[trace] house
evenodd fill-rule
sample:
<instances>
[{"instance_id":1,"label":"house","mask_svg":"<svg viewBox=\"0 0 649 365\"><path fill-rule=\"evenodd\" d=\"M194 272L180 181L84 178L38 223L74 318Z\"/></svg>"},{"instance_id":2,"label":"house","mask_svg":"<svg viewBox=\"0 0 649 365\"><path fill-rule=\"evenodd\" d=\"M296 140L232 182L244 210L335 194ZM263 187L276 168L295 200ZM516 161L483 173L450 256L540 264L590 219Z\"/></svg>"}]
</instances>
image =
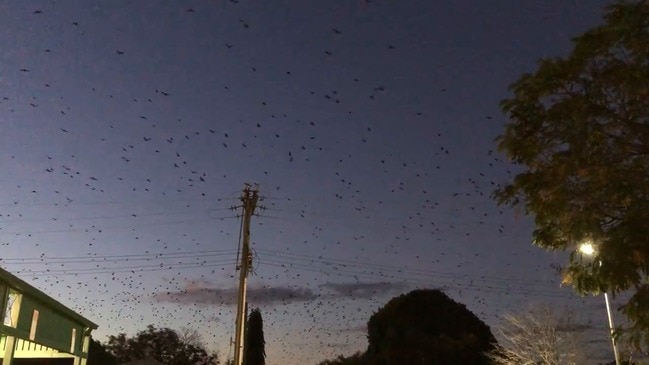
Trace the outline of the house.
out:
<instances>
[{"instance_id":1,"label":"house","mask_svg":"<svg viewBox=\"0 0 649 365\"><path fill-rule=\"evenodd\" d=\"M97 329L97 325L62 304L41 291L0 267L0 314L2 318L0 325L0 359L3 365L85 365L88 353L91 331Z\"/></svg>"}]
</instances>

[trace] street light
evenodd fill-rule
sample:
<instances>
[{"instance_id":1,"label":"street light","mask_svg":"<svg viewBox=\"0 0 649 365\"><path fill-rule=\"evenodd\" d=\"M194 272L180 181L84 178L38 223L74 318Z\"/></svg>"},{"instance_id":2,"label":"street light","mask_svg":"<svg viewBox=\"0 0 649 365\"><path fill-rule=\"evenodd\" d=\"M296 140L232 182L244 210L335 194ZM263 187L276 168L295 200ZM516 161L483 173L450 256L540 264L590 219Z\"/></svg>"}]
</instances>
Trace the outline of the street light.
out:
<instances>
[{"instance_id":1,"label":"street light","mask_svg":"<svg viewBox=\"0 0 649 365\"><path fill-rule=\"evenodd\" d=\"M616 365L621 365L614 335L614 327L608 296L606 292L604 292L604 296L605 300L610 332L611 339L614 353L615 361ZM587 256L593 256L596 251L595 246L589 241L580 244L579 251L583 254ZM601 261L599 261L599 262L601 266Z\"/></svg>"},{"instance_id":2,"label":"street light","mask_svg":"<svg viewBox=\"0 0 649 365\"><path fill-rule=\"evenodd\" d=\"M589 241L586 242L581 244L579 248L580 252L588 256L592 256L595 252L595 248L593 244Z\"/></svg>"}]
</instances>

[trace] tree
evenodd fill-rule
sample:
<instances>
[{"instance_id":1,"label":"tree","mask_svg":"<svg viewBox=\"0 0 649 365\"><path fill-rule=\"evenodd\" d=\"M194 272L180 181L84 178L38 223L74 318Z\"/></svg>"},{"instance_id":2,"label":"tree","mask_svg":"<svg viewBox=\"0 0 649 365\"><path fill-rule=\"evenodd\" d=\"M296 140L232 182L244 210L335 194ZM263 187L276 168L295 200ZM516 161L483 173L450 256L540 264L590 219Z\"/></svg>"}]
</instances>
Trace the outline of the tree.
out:
<instances>
[{"instance_id":1,"label":"tree","mask_svg":"<svg viewBox=\"0 0 649 365\"><path fill-rule=\"evenodd\" d=\"M536 364L553 365L580 365L588 363L580 331L584 328L575 323L570 312L560 316L554 314L550 308L537 308L521 313L504 315L504 322L498 330L502 343L493 350L488 353L493 365L532 365Z\"/></svg>"},{"instance_id":2,"label":"tree","mask_svg":"<svg viewBox=\"0 0 649 365\"><path fill-rule=\"evenodd\" d=\"M344 357L343 355L339 355L336 359L330 360L326 360L319 363L318 365L362 365L367 364L364 359L364 353L358 352L353 355L349 357Z\"/></svg>"},{"instance_id":3,"label":"tree","mask_svg":"<svg viewBox=\"0 0 649 365\"><path fill-rule=\"evenodd\" d=\"M417 365L422 364L445 364L468 365L489 364L485 353L493 349L496 341L488 326L472 313L462 304L456 302L439 290L416 290L407 294L394 298L370 318L368 325L368 337L369 345L365 356L368 364L394 365L401 364Z\"/></svg>"},{"instance_id":4,"label":"tree","mask_svg":"<svg viewBox=\"0 0 649 365\"><path fill-rule=\"evenodd\" d=\"M609 292L615 295L630 289L633 295L621 308L632 324L624 332L635 346L649 346L649 192L649 1L628 1L609 5L604 24L575 38L573 51L565 58L543 59L534 73L524 75L511 86L514 96L501 102L501 108L510 117L503 134L497 139L499 149L523 170L493 194L499 204L523 207L526 213L535 215L534 244L548 250L567 250L571 252L569 263L563 270L563 281L571 284L581 294ZM586 240L594 241L598 247L593 259L587 260L578 254L576 245Z\"/></svg>"},{"instance_id":5,"label":"tree","mask_svg":"<svg viewBox=\"0 0 649 365\"><path fill-rule=\"evenodd\" d=\"M145 331L138 332L135 337L129 338L123 333L116 336L110 336L106 348L116 359L118 364L136 360L151 358L167 365L205 365L218 364L218 359L216 354L210 354L201 346L194 343L184 342L176 331L168 328L156 328L150 324Z\"/></svg>"},{"instance_id":6,"label":"tree","mask_svg":"<svg viewBox=\"0 0 649 365\"><path fill-rule=\"evenodd\" d=\"M182 327L179 334L179 340L184 344L188 345L192 345L196 347L204 347L203 337L196 329L192 329L187 327Z\"/></svg>"},{"instance_id":7,"label":"tree","mask_svg":"<svg viewBox=\"0 0 649 365\"><path fill-rule=\"evenodd\" d=\"M263 330L263 322L260 310L258 308L252 310L249 315L247 322L246 339L244 361L245 365L265 365L265 359L266 355L265 350L265 342Z\"/></svg>"},{"instance_id":8,"label":"tree","mask_svg":"<svg viewBox=\"0 0 649 365\"><path fill-rule=\"evenodd\" d=\"M117 361L115 357L110 353L102 343L96 340L91 338L90 340L88 354L87 365L116 365Z\"/></svg>"}]
</instances>

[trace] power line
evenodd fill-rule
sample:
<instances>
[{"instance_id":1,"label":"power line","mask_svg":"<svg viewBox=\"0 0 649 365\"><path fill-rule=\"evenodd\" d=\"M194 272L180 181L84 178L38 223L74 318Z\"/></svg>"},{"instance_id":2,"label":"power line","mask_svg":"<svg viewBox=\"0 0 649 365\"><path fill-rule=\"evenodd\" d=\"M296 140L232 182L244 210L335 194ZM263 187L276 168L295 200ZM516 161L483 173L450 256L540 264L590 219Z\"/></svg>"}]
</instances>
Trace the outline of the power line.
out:
<instances>
[{"instance_id":1,"label":"power line","mask_svg":"<svg viewBox=\"0 0 649 365\"><path fill-rule=\"evenodd\" d=\"M185 224L217 220L221 220L239 218L238 216L222 216L220 217L206 217L193 219L189 219L177 221L155 222L132 225L112 227L99 227L93 226L89 228L71 228L65 229L49 230L26 232L0 232L0 236L5 235L32 235L50 233L76 232L85 233L93 232L100 233L105 230L112 230L131 229L143 227L167 225Z\"/></svg>"},{"instance_id":2,"label":"power line","mask_svg":"<svg viewBox=\"0 0 649 365\"><path fill-rule=\"evenodd\" d=\"M372 274L365 271L349 271L353 269L361 269L379 270L400 275L406 275L468 280L480 282L493 282L506 284L535 285L551 284L540 280L530 281L524 281L508 278L484 275L473 278L466 274L462 275L456 273L422 269L411 269L403 267L365 262L355 260L337 259L327 257L288 253L279 253L275 251L259 248L255 250L266 256L274 257L274 260L263 260L262 263L269 262L290 265L306 265L310 268L321 270L332 270L357 274ZM165 253L161 252L115 255L73 256L45 256L8 258L0 259L0 263L7 265L38 265L100 263L148 261L157 260L186 259L234 255L237 251L233 249L225 249L223 250L203 250ZM381 277L389 278L391 276L383 273Z\"/></svg>"},{"instance_id":3,"label":"power line","mask_svg":"<svg viewBox=\"0 0 649 365\"><path fill-rule=\"evenodd\" d=\"M439 286L460 289L464 289L481 292L507 294L513 294L527 296L535 296L553 298L569 298L569 294L563 294L547 291L542 291L529 288L515 288L499 286L481 286L473 284L466 284L450 282L434 282L434 280L424 280L420 278L401 277L391 276L392 277L372 275L365 273L348 272L340 271L326 271L306 265L295 264L290 268L295 268L299 270L313 272L322 274L326 273L333 276L348 277L359 279L374 280L378 278L383 279L400 279L401 282L416 283L427 285L434 283ZM287 264L270 262L265 262L264 265L285 268Z\"/></svg>"},{"instance_id":4,"label":"power line","mask_svg":"<svg viewBox=\"0 0 649 365\"><path fill-rule=\"evenodd\" d=\"M176 211L170 212L142 213L132 213L123 215L79 217L61 218L38 218L32 219L28 218L24 218L8 220L0 220L0 223L12 223L35 222L40 222L44 221L64 223L72 221L91 220L104 220L126 218L130 219L143 217L166 216L172 216L189 214L200 213L207 213L226 210L231 210L231 208L213 208L211 209L206 209L184 212L180 212Z\"/></svg>"},{"instance_id":5,"label":"power line","mask_svg":"<svg viewBox=\"0 0 649 365\"><path fill-rule=\"evenodd\" d=\"M58 276L98 275L103 274L128 273L132 273L158 271L199 268L203 268L207 267L206 264L215 265L224 265L218 267L226 267L230 265L235 261L232 260L212 261L205 264L187 263L163 266L158 266L154 265L146 266L122 267L116 269L102 268L103 271L100 270L91 272L77 272L69 270L61 270L61 272L43 271L16 271L22 276L29 277Z\"/></svg>"},{"instance_id":6,"label":"power line","mask_svg":"<svg viewBox=\"0 0 649 365\"><path fill-rule=\"evenodd\" d=\"M295 254L278 254L269 250L257 249L266 256L271 256L271 259L262 260L260 264L285 269L319 273L331 276L346 277L374 281L378 280L426 284L437 281L437 284L447 287L485 292L564 298L568 296L550 290L549 285L546 290L539 288L537 283L515 281L511 279L485 276L478 278L446 272L401 268L394 266L367 263L351 260L338 260ZM4 259L0 262L10 265L33 264L51 265L58 264L105 264L89 268L42 269L23 269L15 271L26 276L70 276L144 272L166 270L178 270L203 268L236 263L235 259L206 260L205 258L213 258L234 255L235 250L201 250L184 252L94 256L31 257ZM160 261L154 264L120 266L104 265L108 263L154 261ZM190 260L170 263L163 260Z\"/></svg>"},{"instance_id":7,"label":"power line","mask_svg":"<svg viewBox=\"0 0 649 365\"><path fill-rule=\"evenodd\" d=\"M318 263L335 266L345 267L356 266L362 268L374 269L400 273L411 273L416 275L431 276L450 276L454 277L471 278L467 275L458 275L454 273L447 273L438 271L422 269L410 269L403 267L364 262L360 261L352 260L328 258L323 256L316 256L279 252L260 248L256 250L265 255L282 258L290 259L305 260L311 263ZM497 282L508 282L533 285L546 284L546 283L538 280L525 282L515 279L501 277L481 275L481 276L472 280L482 281L489 280Z\"/></svg>"},{"instance_id":8,"label":"power line","mask_svg":"<svg viewBox=\"0 0 649 365\"><path fill-rule=\"evenodd\" d=\"M534 293L554 294L546 290L538 290L538 285L547 283L537 282L523 282L506 278L483 276L477 278L450 272L402 268L395 266L375 264L351 260L343 260L294 254L279 254L268 250L258 249L263 255L275 257L275 259L262 260L261 264L287 269L290 268L302 271L307 271L336 276L362 278L369 280L392 280L428 282L427 278L441 279L447 281L470 281L463 286L467 288L475 287L485 290L496 290L502 292L510 292L514 290L525 292L531 292L530 287L535 287ZM4 259L0 261L4 264L11 265L38 264L45 265L64 264L113 263L122 262L161 261L175 259L187 259L194 260L232 255L234 256L235 250L201 250L195 251L168 253L152 253L121 255L91 256L43 257L29 257ZM64 271L69 274L86 274L99 273L104 271L111 272L122 269L136 270L149 268L153 265L134 265L126 267L118 267L102 265L94 268L86 268L46 269L38 271L26 269L20 271L27 273L56 273ZM182 265L199 265L190 268L201 267L222 261L205 261L201 263L191 262L168 263L162 262L152 266L163 266L173 268L187 268ZM496 284L478 287L477 283ZM223 261L233 263L234 259Z\"/></svg>"},{"instance_id":9,"label":"power line","mask_svg":"<svg viewBox=\"0 0 649 365\"><path fill-rule=\"evenodd\" d=\"M37 207L48 206L59 207L64 204L67 207L72 207L76 205L134 205L139 206L150 203L176 203L199 202L217 202L233 200L237 200L237 197L229 196L222 196L220 197L207 197L191 199L152 199L135 201L137 200L119 201L120 200L100 201L93 202L91 201L81 201L73 200L69 202L62 203L54 202L47 202L33 203L17 201L10 203L0 203L0 207L27 206L32 206Z\"/></svg>"},{"instance_id":10,"label":"power line","mask_svg":"<svg viewBox=\"0 0 649 365\"><path fill-rule=\"evenodd\" d=\"M106 263L129 262L161 260L184 259L225 256L233 255L235 250L227 250L219 253L209 252L205 252L198 254L157 254L154 256L150 256L134 255L118 257L81 257L73 259L61 258L56 259L48 258L47 260L34 258L28 259L0 259L0 263L7 265L41 265L70 264Z\"/></svg>"},{"instance_id":11,"label":"power line","mask_svg":"<svg viewBox=\"0 0 649 365\"><path fill-rule=\"evenodd\" d=\"M232 252L232 249L228 249L226 250L210 250L188 251L164 253L151 253L147 252L139 254L106 255L100 255L90 256L93 258L101 258L105 259L110 258L121 258L138 257L155 256L180 255L202 255L206 254L219 253ZM0 258L0 262L12 261L19 260L31 260L54 259L67 260L84 259L89 257L87 256L39 256L35 257L30 257L8 258L4 259Z\"/></svg>"}]
</instances>

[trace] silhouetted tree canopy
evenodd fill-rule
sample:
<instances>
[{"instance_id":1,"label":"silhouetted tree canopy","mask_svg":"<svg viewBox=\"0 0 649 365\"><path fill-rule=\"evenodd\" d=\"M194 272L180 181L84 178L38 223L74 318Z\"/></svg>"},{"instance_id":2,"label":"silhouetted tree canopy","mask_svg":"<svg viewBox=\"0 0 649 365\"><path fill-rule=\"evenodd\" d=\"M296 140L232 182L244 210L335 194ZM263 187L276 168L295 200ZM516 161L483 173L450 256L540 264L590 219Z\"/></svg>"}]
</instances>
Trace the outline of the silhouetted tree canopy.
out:
<instances>
[{"instance_id":1,"label":"silhouetted tree canopy","mask_svg":"<svg viewBox=\"0 0 649 365\"><path fill-rule=\"evenodd\" d=\"M336 359L330 360L326 360L319 363L318 365L364 365L368 363L364 358L364 353L358 352L350 357L344 357L343 355L339 355Z\"/></svg>"},{"instance_id":2,"label":"silhouetted tree canopy","mask_svg":"<svg viewBox=\"0 0 649 365\"><path fill-rule=\"evenodd\" d=\"M339 356L335 359L323 361L318 365L427 365L431 364L450 365L483 365L491 364L486 354L495 348L497 343L489 327L462 304L456 302L439 290L417 290L394 298L370 318L368 325L368 350L364 353L357 353L349 357Z\"/></svg>"},{"instance_id":3,"label":"silhouetted tree canopy","mask_svg":"<svg viewBox=\"0 0 649 365\"><path fill-rule=\"evenodd\" d=\"M394 298L370 318L368 325L368 338L369 344L366 356L368 364L393 365L406 364L415 365L442 364L471 365L488 364L485 353L493 348L496 342L489 327L463 305L454 301L440 290L416 290L407 294Z\"/></svg>"},{"instance_id":4,"label":"silhouetted tree canopy","mask_svg":"<svg viewBox=\"0 0 649 365\"><path fill-rule=\"evenodd\" d=\"M525 212L535 216L534 243L544 249L572 251L570 263L564 270L564 281L572 284L581 293L595 293L607 291L614 295L632 289L634 295L621 307L633 325L627 332L635 345L649 345L649 188L649 1L625 1L609 6L604 24L574 38L574 49L567 57L542 60L534 73L524 75L511 86L514 96L501 102L502 108L509 118L503 135L498 138L498 148L523 169L509 183L495 191L498 203L524 207ZM578 244L589 239L598 246L593 258L586 258L577 253Z\"/></svg>"},{"instance_id":5,"label":"silhouetted tree canopy","mask_svg":"<svg viewBox=\"0 0 649 365\"><path fill-rule=\"evenodd\" d=\"M195 338L188 342L184 342L179 334L174 330L167 328L156 328L150 324L145 331L140 331L134 337L129 338L123 333L116 336L110 336L106 348L115 358L118 364L138 360L151 358L167 365L205 365L217 363L217 354L209 354Z\"/></svg>"},{"instance_id":6,"label":"silhouetted tree canopy","mask_svg":"<svg viewBox=\"0 0 649 365\"><path fill-rule=\"evenodd\" d=\"M90 340L88 354L87 365L116 365L117 361L115 357L110 353L102 343L96 340L91 338Z\"/></svg>"},{"instance_id":7,"label":"silhouetted tree canopy","mask_svg":"<svg viewBox=\"0 0 649 365\"><path fill-rule=\"evenodd\" d=\"M265 359L266 355L265 350L265 342L263 330L263 321L261 313L259 309L253 309L250 313L248 318L246 335L245 354L244 359L245 365L265 365Z\"/></svg>"}]
</instances>

